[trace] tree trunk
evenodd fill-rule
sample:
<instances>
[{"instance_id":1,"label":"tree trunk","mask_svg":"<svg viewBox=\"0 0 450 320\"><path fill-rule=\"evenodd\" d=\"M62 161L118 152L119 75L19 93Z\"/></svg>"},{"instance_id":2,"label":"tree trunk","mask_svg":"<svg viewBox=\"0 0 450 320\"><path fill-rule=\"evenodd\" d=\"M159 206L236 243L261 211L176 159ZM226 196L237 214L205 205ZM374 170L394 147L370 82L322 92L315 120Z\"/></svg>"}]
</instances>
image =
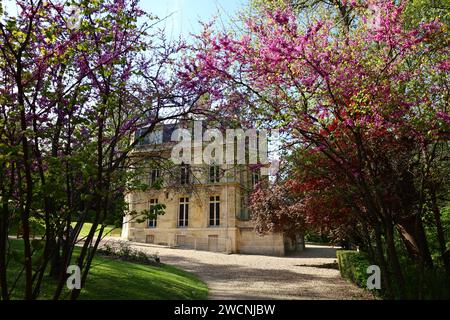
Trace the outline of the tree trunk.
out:
<instances>
[{"instance_id":1,"label":"tree trunk","mask_svg":"<svg viewBox=\"0 0 450 320\"><path fill-rule=\"evenodd\" d=\"M376 247L378 259L377 259L382 273L381 277L382 283L383 281L384 288L382 288L389 300L393 298L393 294L391 286L391 278L384 255L383 245L382 241L381 232L381 226L376 224L375 229L375 233Z\"/></svg>"},{"instance_id":2,"label":"tree trunk","mask_svg":"<svg viewBox=\"0 0 450 320\"><path fill-rule=\"evenodd\" d=\"M425 233L422 222L419 217L408 217L400 220L397 224L397 228L400 234L409 255L409 256L416 264L425 268L432 268L433 264L428 244L426 238Z\"/></svg>"},{"instance_id":3,"label":"tree trunk","mask_svg":"<svg viewBox=\"0 0 450 320\"><path fill-rule=\"evenodd\" d=\"M51 259L51 262L49 276L55 279L56 280L58 280L61 272L62 263L61 258L60 252L61 244L60 237L58 237L58 240L53 240L52 246L53 252Z\"/></svg>"},{"instance_id":4,"label":"tree trunk","mask_svg":"<svg viewBox=\"0 0 450 320\"><path fill-rule=\"evenodd\" d=\"M7 243L9 224L9 219L8 200L3 192L4 188L2 187L3 200L3 204L0 213L0 280L1 300L8 300L7 270L6 268L7 264Z\"/></svg>"},{"instance_id":5,"label":"tree trunk","mask_svg":"<svg viewBox=\"0 0 450 320\"><path fill-rule=\"evenodd\" d=\"M438 239L441 257L446 273L447 278L450 283L450 258L448 254L446 254L447 249L446 248L446 243L444 231L442 224L441 218L441 214L439 208L437 204L436 195L434 189L431 193L432 207L433 212L436 226L437 235L437 239Z\"/></svg>"},{"instance_id":6,"label":"tree trunk","mask_svg":"<svg viewBox=\"0 0 450 320\"><path fill-rule=\"evenodd\" d=\"M405 292L405 282L395 246L394 232L394 228L393 224L389 221L386 226L386 242L387 252L389 264L392 268L395 279L395 284L399 291L399 297L400 299L404 298Z\"/></svg>"}]
</instances>

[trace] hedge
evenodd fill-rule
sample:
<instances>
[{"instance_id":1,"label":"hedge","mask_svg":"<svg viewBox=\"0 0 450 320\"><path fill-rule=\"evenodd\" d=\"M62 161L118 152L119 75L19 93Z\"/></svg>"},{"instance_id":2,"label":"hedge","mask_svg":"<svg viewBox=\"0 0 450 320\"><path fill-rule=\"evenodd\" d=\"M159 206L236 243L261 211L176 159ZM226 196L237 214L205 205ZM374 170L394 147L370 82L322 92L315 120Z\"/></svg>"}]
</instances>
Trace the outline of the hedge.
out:
<instances>
[{"instance_id":1,"label":"hedge","mask_svg":"<svg viewBox=\"0 0 450 320\"><path fill-rule=\"evenodd\" d=\"M362 252L346 250L338 250L336 254L337 254L338 263L340 272L342 277L347 279L353 282L362 288L366 288L366 284L369 274L367 274L367 269L371 264L366 254Z\"/></svg>"},{"instance_id":2,"label":"hedge","mask_svg":"<svg viewBox=\"0 0 450 320\"><path fill-rule=\"evenodd\" d=\"M402 262L402 270L405 281L404 293L400 295L395 278L391 284L391 291L389 294L384 290L381 291L375 290L371 292L380 298L399 299L450 299L450 287L446 278L445 271L441 268L426 271L423 278L415 265ZM337 256L339 268L342 277L351 281L360 287L366 289L367 287L367 278L371 275L366 273L367 269L371 264L367 254L362 252L345 250L337 250Z\"/></svg>"}]
</instances>

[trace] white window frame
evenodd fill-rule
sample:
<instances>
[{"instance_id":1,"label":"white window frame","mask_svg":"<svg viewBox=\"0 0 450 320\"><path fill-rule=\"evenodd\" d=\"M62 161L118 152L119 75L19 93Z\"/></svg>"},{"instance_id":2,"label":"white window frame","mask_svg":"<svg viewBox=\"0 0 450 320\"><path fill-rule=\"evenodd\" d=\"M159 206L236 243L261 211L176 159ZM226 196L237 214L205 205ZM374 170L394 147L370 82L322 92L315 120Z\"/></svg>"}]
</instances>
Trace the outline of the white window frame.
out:
<instances>
[{"instance_id":1,"label":"white window frame","mask_svg":"<svg viewBox=\"0 0 450 320\"><path fill-rule=\"evenodd\" d=\"M209 226L212 227L219 227L220 225L220 196L211 196L209 199L208 216Z\"/></svg>"},{"instance_id":2,"label":"white window frame","mask_svg":"<svg viewBox=\"0 0 450 320\"><path fill-rule=\"evenodd\" d=\"M149 176L149 182L150 186L152 186L157 182L161 175L161 170L158 168L154 168L156 169L151 169ZM155 172L155 176L154 174Z\"/></svg>"},{"instance_id":3,"label":"white window frame","mask_svg":"<svg viewBox=\"0 0 450 320\"><path fill-rule=\"evenodd\" d=\"M189 223L189 197L181 197L179 200L177 222L178 220L177 226L183 228L188 227Z\"/></svg>"},{"instance_id":4,"label":"white window frame","mask_svg":"<svg viewBox=\"0 0 450 320\"><path fill-rule=\"evenodd\" d=\"M251 179L252 187L253 187L260 182L261 178L260 172L256 170L257 171L252 171L251 174Z\"/></svg>"},{"instance_id":5,"label":"white window frame","mask_svg":"<svg viewBox=\"0 0 450 320\"><path fill-rule=\"evenodd\" d=\"M190 166L185 164L182 164L180 167L180 184L182 185L186 185L190 184Z\"/></svg>"},{"instance_id":6,"label":"white window frame","mask_svg":"<svg viewBox=\"0 0 450 320\"><path fill-rule=\"evenodd\" d=\"M210 183L219 183L220 181L220 166L215 164L212 164L209 169L209 177L208 179Z\"/></svg>"},{"instance_id":7,"label":"white window frame","mask_svg":"<svg viewBox=\"0 0 450 320\"><path fill-rule=\"evenodd\" d=\"M156 219L148 219L147 224L147 228L152 228L152 229L157 227L157 217L154 218ZM149 208L150 212L152 211L153 207L157 205L159 203L158 199L150 199L150 204Z\"/></svg>"}]
</instances>

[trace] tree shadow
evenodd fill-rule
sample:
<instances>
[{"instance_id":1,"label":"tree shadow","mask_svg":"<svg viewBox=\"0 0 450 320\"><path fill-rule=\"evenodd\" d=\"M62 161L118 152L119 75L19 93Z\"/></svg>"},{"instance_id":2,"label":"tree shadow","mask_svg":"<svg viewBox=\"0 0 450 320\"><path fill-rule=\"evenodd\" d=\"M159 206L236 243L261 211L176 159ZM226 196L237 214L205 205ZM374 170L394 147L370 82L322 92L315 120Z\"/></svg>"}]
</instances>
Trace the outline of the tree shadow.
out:
<instances>
[{"instance_id":1,"label":"tree shadow","mask_svg":"<svg viewBox=\"0 0 450 320\"><path fill-rule=\"evenodd\" d=\"M307 245L303 251L289 252L286 256L286 257L297 258L317 258L332 259L336 259L336 250L340 248L338 247L331 246L325 245L309 244L305 244Z\"/></svg>"},{"instance_id":2,"label":"tree shadow","mask_svg":"<svg viewBox=\"0 0 450 320\"><path fill-rule=\"evenodd\" d=\"M207 283L210 290L210 299L246 299L250 300L257 299L335 299L368 299L362 290L340 278L337 278L335 274L328 275L324 274L312 274L310 270L303 272L300 267L298 271L292 271L284 269L276 269L272 267L267 269L261 268L255 268L231 264L219 264L206 263L194 258L182 257L175 255L165 255L160 258L163 263L171 264L195 274L201 279ZM315 268L308 264L307 269Z\"/></svg>"}]
</instances>

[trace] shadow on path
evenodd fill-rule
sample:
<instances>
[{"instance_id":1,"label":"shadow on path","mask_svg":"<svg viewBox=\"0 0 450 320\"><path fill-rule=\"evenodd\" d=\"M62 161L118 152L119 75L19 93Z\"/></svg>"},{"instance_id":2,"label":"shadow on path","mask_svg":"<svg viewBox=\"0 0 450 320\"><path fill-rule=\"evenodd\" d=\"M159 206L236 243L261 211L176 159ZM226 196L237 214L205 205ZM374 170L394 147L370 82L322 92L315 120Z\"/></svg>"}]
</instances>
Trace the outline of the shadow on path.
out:
<instances>
[{"instance_id":1,"label":"shadow on path","mask_svg":"<svg viewBox=\"0 0 450 320\"><path fill-rule=\"evenodd\" d=\"M368 292L358 288L340 277L339 271L334 268L336 260L336 248L328 246L307 244L306 250L287 257L277 257L254 255L233 254L229 255L220 253L182 249L173 249L165 247L150 246L130 242L129 244L135 249L148 253L159 255L162 263L170 264L190 272L194 274L207 283L210 291L209 299L372 299L372 295Z\"/></svg>"}]
</instances>

